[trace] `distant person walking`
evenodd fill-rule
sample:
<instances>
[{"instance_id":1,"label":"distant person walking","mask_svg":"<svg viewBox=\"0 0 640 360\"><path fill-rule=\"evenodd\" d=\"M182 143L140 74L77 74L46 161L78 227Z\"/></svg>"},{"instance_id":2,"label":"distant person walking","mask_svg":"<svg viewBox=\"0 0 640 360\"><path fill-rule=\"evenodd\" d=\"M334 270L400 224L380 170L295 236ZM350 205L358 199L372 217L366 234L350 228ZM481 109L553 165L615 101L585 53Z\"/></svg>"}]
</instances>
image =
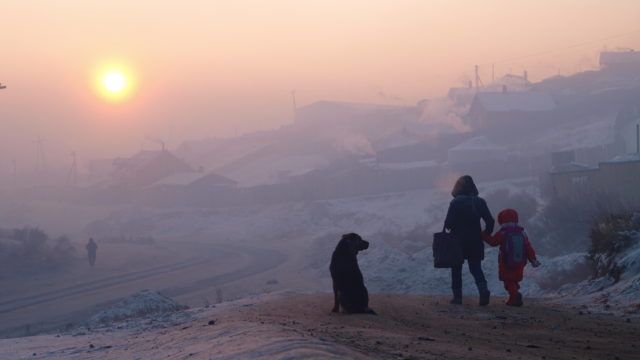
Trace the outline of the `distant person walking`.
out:
<instances>
[{"instance_id":1,"label":"distant person walking","mask_svg":"<svg viewBox=\"0 0 640 360\"><path fill-rule=\"evenodd\" d=\"M96 259L97 249L98 247L96 243L93 239L94 238L90 238L88 243L86 246L87 251L88 255L89 263L91 267L94 267Z\"/></svg>"},{"instance_id":2,"label":"distant person walking","mask_svg":"<svg viewBox=\"0 0 640 360\"><path fill-rule=\"evenodd\" d=\"M479 293L479 306L489 305L490 295L484 274L481 267L481 262L484 258L484 244L480 220L484 221L486 234L492 234L495 222L484 199L480 198L478 190L471 176L466 175L459 178L455 184L451 194L454 198L450 203L445 222L444 227L452 232L461 245L464 257L467 261L469 269L475 280ZM449 302L453 304L462 304L462 269L463 263L451 268L451 284L454 298Z\"/></svg>"}]
</instances>

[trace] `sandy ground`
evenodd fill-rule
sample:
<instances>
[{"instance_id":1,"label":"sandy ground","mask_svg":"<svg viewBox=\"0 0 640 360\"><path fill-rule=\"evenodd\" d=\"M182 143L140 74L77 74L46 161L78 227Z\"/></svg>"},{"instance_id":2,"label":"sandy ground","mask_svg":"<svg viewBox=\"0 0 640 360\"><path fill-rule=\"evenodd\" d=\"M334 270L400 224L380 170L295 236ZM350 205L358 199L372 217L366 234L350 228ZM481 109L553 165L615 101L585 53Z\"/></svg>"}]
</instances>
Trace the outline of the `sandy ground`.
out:
<instances>
[{"instance_id":1,"label":"sandy ground","mask_svg":"<svg viewBox=\"0 0 640 360\"><path fill-rule=\"evenodd\" d=\"M206 359L326 359L330 358L381 359L637 359L640 348L640 319L591 314L577 308L566 308L527 299L524 308L505 307L498 298L493 298L490 306L481 308L476 305L477 298L465 298L463 306L451 306L443 296L372 294L371 305L379 315L330 314L332 294L313 294L308 295L271 296L245 299L208 308L192 309L194 320L173 327L143 332L120 331L69 335L50 335L0 340L0 359Z\"/></svg>"}]
</instances>

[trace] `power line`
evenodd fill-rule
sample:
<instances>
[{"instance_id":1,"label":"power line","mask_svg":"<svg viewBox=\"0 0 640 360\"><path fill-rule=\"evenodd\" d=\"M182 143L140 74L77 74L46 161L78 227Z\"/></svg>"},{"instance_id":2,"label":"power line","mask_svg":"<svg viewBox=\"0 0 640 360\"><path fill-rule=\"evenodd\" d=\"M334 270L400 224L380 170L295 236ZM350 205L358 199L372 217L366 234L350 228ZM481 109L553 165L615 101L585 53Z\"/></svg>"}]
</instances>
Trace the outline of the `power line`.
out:
<instances>
[{"instance_id":1,"label":"power line","mask_svg":"<svg viewBox=\"0 0 640 360\"><path fill-rule=\"evenodd\" d=\"M546 55L552 53L571 49L591 44L610 40L624 38L636 34L640 34L640 29L636 29L636 30L622 34L619 34L600 39L587 41L567 46L551 49L536 53L520 56L493 62L495 64L509 64L515 62L519 60ZM481 65L489 65L489 63Z\"/></svg>"}]
</instances>

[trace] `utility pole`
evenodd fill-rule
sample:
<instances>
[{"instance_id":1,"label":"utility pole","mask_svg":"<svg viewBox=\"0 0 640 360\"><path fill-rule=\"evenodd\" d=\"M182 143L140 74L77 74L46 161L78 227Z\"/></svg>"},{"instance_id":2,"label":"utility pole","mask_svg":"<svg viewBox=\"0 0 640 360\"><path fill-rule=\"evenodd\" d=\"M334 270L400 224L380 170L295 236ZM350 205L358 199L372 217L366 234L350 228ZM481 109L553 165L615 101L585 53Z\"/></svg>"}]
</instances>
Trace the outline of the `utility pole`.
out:
<instances>
[{"instance_id":1,"label":"utility pole","mask_svg":"<svg viewBox=\"0 0 640 360\"><path fill-rule=\"evenodd\" d=\"M44 169L45 167L45 160L43 146L43 140L39 136L35 142L36 146L36 170L37 172Z\"/></svg>"},{"instance_id":2,"label":"utility pole","mask_svg":"<svg viewBox=\"0 0 640 360\"><path fill-rule=\"evenodd\" d=\"M492 64L492 83L495 83L495 64Z\"/></svg>"},{"instance_id":3,"label":"utility pole","mask_svg":"<svg viewBox=\"0 0 640 360\"><path fill-rule=\"evenodd\" d=\"M640 124L636 124L636 154L640 154Z\"/></svg>"},{"instance_id":4,"label":"utility pole","mask_svg":"<svg viewBox=\"0 0 640 360\"><path fill-rule=\"evenodd\" d=\"M75 187L77 184L77 171L76 152L74 151L71 152L72 160L72 164L69 172L67 178L67 184L71 183L71 185Z\"/></svg>"},{"instance_id":5,"label":"utility pole","mask_svg":"<svg viewBox=\"0 0 640 360\"><path fill-rule=\"evenodd\" d=\"M479 75L479 69L478 65L475 65L475 86L477 91L479 91L480 87L483 85Z\"/></svg>"}]
</instances>

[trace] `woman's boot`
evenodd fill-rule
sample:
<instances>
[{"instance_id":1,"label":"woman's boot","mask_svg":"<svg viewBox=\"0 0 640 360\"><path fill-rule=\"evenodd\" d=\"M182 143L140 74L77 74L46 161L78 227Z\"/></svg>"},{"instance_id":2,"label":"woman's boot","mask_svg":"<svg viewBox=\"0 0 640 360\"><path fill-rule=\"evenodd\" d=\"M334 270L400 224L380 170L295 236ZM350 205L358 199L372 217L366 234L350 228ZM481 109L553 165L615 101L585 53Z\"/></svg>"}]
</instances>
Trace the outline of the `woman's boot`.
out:
<instances>
[{"instance_id":1,"label":"woman's boot","mask_svg":"<svg viewBox=\"0 0 640 360\"><path fill-rule=\"evenodd\" d=\"M454 289L453 292L453 297L450 301L450 304L455 305L461 305L462 303L462 290L460 289Z\"/></svg>"},{"instance_id":2,"label":"woman's boot","mask_svg":"<svg viewBox=\"0 0 640 360\"><path fill-rule=\"evenodd\" d=\"M479 292L479 305L481 306L485 306L489 304L490 300L490 290L489 292L487 285L487 281L479 283L477 285Z\"/></svg>"}]
</instances>

